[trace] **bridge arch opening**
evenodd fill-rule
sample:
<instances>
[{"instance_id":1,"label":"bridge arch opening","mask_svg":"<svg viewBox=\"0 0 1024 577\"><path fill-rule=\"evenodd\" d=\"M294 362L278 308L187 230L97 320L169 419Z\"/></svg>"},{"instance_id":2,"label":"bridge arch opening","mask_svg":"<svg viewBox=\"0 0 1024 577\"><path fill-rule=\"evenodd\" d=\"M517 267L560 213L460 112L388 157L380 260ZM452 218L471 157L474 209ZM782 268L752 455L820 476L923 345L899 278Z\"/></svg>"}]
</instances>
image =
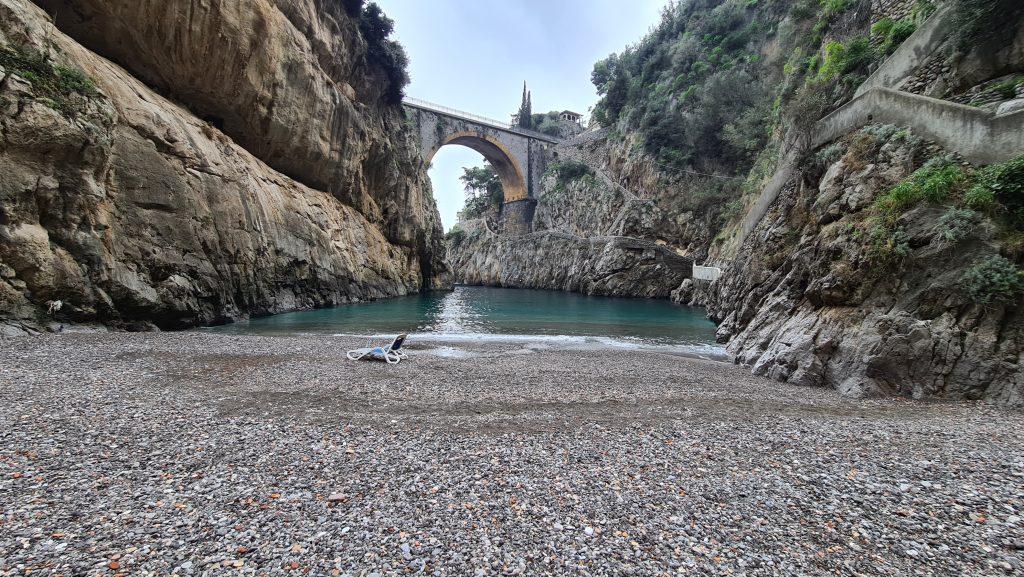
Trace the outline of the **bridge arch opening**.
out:
<instances>
[{"instance_id":1,"label":"bridge arch opening","mask_svg":"<svg viewBox=\"0 0 1024 577\"><path fill-rule=\"evenodd\" d=\"M495 170L502 185L505 203L514 202L528 198L528 187L524 169L520 166L513 155L502 143L483 133L464 131L466 132L456 132L446 137L428 154L426 160L429 165L435 155L443 146L454 145L467 147L481 154Z\"/></svg>"}]
</instances>

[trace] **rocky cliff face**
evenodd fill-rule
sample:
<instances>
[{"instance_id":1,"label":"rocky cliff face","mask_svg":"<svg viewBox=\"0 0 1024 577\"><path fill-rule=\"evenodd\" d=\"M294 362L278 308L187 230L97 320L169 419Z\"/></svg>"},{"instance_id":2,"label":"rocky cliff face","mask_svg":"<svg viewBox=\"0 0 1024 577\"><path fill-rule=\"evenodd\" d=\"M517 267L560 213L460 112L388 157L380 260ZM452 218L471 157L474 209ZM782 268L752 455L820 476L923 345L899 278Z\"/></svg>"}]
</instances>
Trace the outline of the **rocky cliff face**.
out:
<instances>
[{"instance_id":1,"label":"rocky cliff face","mask_svg":"<svg viewBox=\"0 0 1024 577\"><path fill-rule=\"evenodd\" d=\"M449 241L449 264L456 273L456 280L462 284L573 291L590 295L665 298L691 274L692 262L653 242L627 237L581 237L557 231L540 231L514 236L494 234L481 220L462 223L462 234Z\"/></svg>"},{"instance_id":2,"label":"rocky cliff face","mask_svg":"<svg viewBox=\"0 0 1024 577\"><path fill-rule=\"evenodd\" d=\"M75 37L124 64L120 67L56 29L43 9L25 0L0 0L0 41L4 50L0 71L0 161L5 169L0 182L0 306L6 318L38 325L46 301L63 300L62 320L107 322L123 326L176 328L264 313L403 294L442 283L444 269L439 223L424 171L401 125L401 110L383 101L380 73L366 63L363 44L350 18L332 3L247 1L243 2L42 2Z\"/></svg>"},{"instance_id":3,"label":"rocky cliff face","mask_svg":"<svg viewBox=\"0 0 1024 577\"><path fill-rule=\"evenodd\" d=\"M955 198L909 205L890 231L878 223L879 198L921 166L925 159L942 155L907 132L888 127L870 127L826 149L792 181L712 290L709 300L711 315L720 322L719 335L739 362L750 365L755 373L801 385L827 385L853 396L903 395L916 397L986 399L1013 405L1024 404L1024 317L1018 301L979 303L965 282L965 271L1015 249L1003 226L984 213L958 208ZM949 175L962 174L957 167L949 167Z\"/></svg>"},{"instance_id":4,"label":"rocky cliff face","mask_svg":"<svg viewBox=\"0 0 1024 577\"><path fill-rule=\"evenodd\" d=\"M596 112L609 128L558 149L560 159L586 163L596 174L561 187L545 183L533 227L582 239L602 235L623 235L701 264L722 265L725 274L714 283L684 279L675 290L649 289L666 278L642 274L633 287L619 286L615 294L629 296L670 295L674 300L706 306L731 354L758 374L800 385L829 386L851 396L901 395L919 398L986 399L1009 405L1024 406L1024 211L1024 157L1003 166L970 166L903 127L869 126L807 155L790 171L790 153L818 118L848 102L865 79L936 6L927 2L751 3L728 0L711 5L692 3L678 6L637 46L597 64L593 78L605 95ZM1018 109L1024 83L1021 55L1024 21L1019 4L1002 0L974 3L956 1L956 23L934 53L921 53L907 89L1008 114ZM547 232L521 243L476 233L456 252L455 267L466 267L473 282L493 282L512 261L517 278L542 283L568 270L587 270L601 254L556 250L563 237ZM788 183L752 234L744 237L744 223L775 174ZM748 95L774 94L774 104ZM531 259L533 250L543 251L544 260Z\"/></svg>"},{"instance_id":5,"label":"rocky cliff face","mask_svg":"<svg viewBox=\"0 0 1024 577\"><path fill-rule=\"evenodd\" d=\"M503 231L493 231L481 220L459 223L457 232L448 238L448 260L456 281L465 284L562 290L607 296L666 298L691 275L693 260L659 242L651 232L656 226L654 215L659 214L651 201L639 197L617 184L599 169L591 156L599 153L601 146L566 145L555 148L551 172L542 180L532 226L533 232L526 234L508 234ZM558 177L559 168L571 164L586 170L571 178Z\"/></svg>"}]
</instances>

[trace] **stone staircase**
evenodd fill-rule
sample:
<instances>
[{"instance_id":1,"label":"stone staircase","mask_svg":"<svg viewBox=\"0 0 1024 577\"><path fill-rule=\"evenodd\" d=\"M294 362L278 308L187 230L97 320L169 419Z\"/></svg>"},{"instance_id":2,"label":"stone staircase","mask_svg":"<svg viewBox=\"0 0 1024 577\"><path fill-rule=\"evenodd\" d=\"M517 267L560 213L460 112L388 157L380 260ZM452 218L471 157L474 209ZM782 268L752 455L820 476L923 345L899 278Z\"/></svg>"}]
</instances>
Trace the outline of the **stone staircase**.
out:
<instances>
[{"instance_id":1,"label":"stone staircase","mask_svg":"<svg viewBox=\"0 0 1024 577\"><path fill-rule=\"evenodd\" d=\"M1009 161L1024 151L1024 110L1002 115L949 101L941 100L896 89L912 74L917 66L930 58L942 45L951 25L951 9L943 6L918 28L860 87L851 101L816 123L810 137L795 139L787 145L780 161L780 167L765 186L754 205L748 212L742 224L739 239L733 247L736 251L761 221L795 172L798 160L807 152L871 123L883 123L909 127L921 136L934 141L974 163L985 164Z\"/></svg>"},{"instance_id":2,"label":"stone staircase","mask_svg":"<svg viewBox=\"0 0 1024 577\"><path fill-rule=\"evenodd\" d=\"M608 129L603 129L596 131L591 131L559 145L555 150L558 154L559 159L566 159L587 164L594 171L597 178L606 186L621 193L625 200L607 233L610 237L622 239L626 239L625 232L626 221L631 210L639 203L652 203L652 200L634 192L625 187L601 168L602 164L601 158L585 149L584 145L607 138ZM692 279L712 282L722 275L722 269L718 267L698 265L695 262L692 266ZM684 255L667 246L662 246L664 250L672 252L686 259Z\"/></svg>"},{"instance_id":3,"label":"stone staircase","mask_svg":"<svg viewBox=\"0 0 1024 577\"><path fill-rule=\"evenodd\" d=\"M605 186L621 193L625 200L623 205L607 233L616 236L624 236L625 221L630 210L636 203L650 203L651 201L626 188L614 179L601 168L601 159L583 148L584 144L596 142L607 137L607 129L582 134L590 137L586 139L576 138L561 144L555 148L559 160L566 159L586 164L593 170L596 176ZM598 136L590 136L600 133Z\"/></svg>"}]
</instances>

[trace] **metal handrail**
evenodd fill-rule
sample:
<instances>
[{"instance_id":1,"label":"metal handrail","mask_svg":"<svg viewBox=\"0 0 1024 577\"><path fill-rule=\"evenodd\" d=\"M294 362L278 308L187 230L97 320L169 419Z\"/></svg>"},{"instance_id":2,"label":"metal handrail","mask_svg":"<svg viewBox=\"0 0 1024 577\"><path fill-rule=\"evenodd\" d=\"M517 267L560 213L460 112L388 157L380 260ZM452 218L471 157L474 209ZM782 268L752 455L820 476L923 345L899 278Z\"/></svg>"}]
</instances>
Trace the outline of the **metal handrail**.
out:
<instances>
[{"instance_id":1,"label":"metal handrail","mask_svg":"<svg viewBox=\"0 0 1024 577\"><path fill-rule=\"evenodd\" d=\"M512 124L437 104L413 97L405 97L402 102L410 106L445 114L459 118L476 122L518 134L555 143L563 141L564 139L550 135L512 125Z\"/></svg>"}]
</instances>

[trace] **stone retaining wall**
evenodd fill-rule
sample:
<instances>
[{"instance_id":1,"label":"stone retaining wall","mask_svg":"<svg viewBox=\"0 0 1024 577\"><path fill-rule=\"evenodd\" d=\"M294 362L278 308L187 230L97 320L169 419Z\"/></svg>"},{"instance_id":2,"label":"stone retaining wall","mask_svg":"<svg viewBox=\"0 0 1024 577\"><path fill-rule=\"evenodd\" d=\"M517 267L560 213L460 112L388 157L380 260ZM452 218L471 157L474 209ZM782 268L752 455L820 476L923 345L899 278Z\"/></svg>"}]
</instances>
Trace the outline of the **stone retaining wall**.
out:
<instances>
[{"instance_id":1,"label":"stone retaining wall","mask_svg":"<svg viewBox=\"0 0 1024 577\"><path fill-rule=\"evenodd\" d=\"M901 86L906 80L914 76L921 64L927 62L943 44L950 31L952 24L949 7L941 7L929 18L891 55L879 67L856 91L855 96L861 95L874 88L893 88Z\"/></svg>"},{"instance_id":2,"label":"stone retaining wall","mask_svg":"<svg viewBox=\"0 0 1024 577\"><path fill-rule=\"evenodd\" d=\"M895 20L900 20L910 16L916 3L916 0L872 0L871 5L871 15L872 23L876 23L885 18L889 18Z\"/></svg>"},{"instance_id":3,"label":"stone retaining wall","mask_svg":"<svg viewBox=\"0 0 1024 577\"><path fill-rule=\"evenodd\" d=\"M507 202L502 206L501 229L503 233L511 235L520 235L532 232L532 223L537 204L537 200L533 198L528 198L515 201Z\"/></svg>"},{"instance_id":4,"label":"stone retaining wall","mask_svg":"<svg viewBox=\"0 0 1024 577\"><path fill-rule=\"evenodd\" d=\"M1015 158L1024 148L1024 111L998 116L991 112L968 106L890 89L877 88L856 98L845 106L816 123L811 149L829 142L852 130L871 123L879 123L910 127L917 134L938 143L948 150L956 152L975 164L987 164L1005 162Z\"/></svg>"}]
</instances>

